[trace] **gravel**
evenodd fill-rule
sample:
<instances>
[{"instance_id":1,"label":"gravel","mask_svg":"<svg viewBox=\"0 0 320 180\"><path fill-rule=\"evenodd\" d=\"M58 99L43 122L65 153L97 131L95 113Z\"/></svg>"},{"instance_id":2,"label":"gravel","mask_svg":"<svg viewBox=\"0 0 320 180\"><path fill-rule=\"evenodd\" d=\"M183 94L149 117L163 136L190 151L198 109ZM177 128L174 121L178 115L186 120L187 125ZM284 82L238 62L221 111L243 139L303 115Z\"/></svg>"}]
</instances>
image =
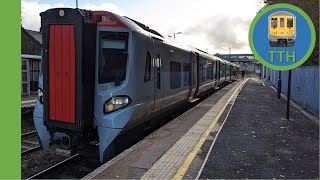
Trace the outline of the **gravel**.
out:
<instances>
[{"instance_id":1,"label":"gravel","mask_svg":"<svg viewBox=\"0 0 320 180\"><path fill-rule=\"evenodd\" d=\"M21 170L22 174L21 175L22 179L25 179L37 173L42 171L51 166L67 158L55 154L55 150L54 148L50 148L49 151L40 150L27 155L21 157L21 163L22 165Z\"/></svg>"}]
</instances>

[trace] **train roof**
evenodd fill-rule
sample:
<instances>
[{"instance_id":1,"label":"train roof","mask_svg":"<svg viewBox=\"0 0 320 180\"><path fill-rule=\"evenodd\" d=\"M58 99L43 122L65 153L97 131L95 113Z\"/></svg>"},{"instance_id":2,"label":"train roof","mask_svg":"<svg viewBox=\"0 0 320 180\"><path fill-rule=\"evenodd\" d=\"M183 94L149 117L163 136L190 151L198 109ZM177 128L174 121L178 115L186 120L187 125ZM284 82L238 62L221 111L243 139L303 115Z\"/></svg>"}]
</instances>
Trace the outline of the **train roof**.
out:
<instances>
[{"instance_id":1,"label":"train roof","mask_svg":"<svg viewBox=\"0 0 320 180\"><path fill-rule=\"evenodd\" d=\"M186 51L198 53L199 55L208 59L213 60L219 61L222 63L230 63L229 61L225 60L222 59L216 56L209 54L206 52L190 45L185 44L175 41L171 39L164 38L159 32L150 28L146 25L131 18L125 16L121 16L111 12L106 11L104 12L110 13L123 23L130 29L138 32L145 35L163 42L164 43L179 49L185 50ZM98 11L92 11L95 12L100 12Z\"/></svg>"},{"instance_id":2,"label":"train roof","mask_svg":"<svg viewBox=\"0 0 320 180\"><path fill-rule=\"evenodd\" d=\"M286 15L294 16L292 13L284 11L280 11L278 12L273 13L268 17L275 16L288 16Z\"/></svg>"}]
</instances>

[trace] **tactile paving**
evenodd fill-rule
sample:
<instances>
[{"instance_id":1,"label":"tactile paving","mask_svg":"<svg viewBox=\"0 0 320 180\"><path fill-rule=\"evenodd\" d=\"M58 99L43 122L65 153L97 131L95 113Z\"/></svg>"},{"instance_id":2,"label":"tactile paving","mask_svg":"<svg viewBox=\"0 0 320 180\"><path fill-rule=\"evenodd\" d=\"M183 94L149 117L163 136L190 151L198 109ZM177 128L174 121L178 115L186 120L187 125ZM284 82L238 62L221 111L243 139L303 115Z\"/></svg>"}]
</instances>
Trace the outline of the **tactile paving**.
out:
<instances>
[{"instance_id":1,"label":"tactile paving","mask_svg":"<svg viewBox=\"0 0 320 180\"><path fill-rule=\"evenodd\" d=\"M182 164L188 155L192 150L199 140L201 136L208 127L210 123L214 120L215 116L219 114L219 112L223 110L225 106L234 96L239 88L239 87L243 86L246 81L241 81L222 97L200 120L188 131L159 159L144 175L141 179L171 179L175 174Z\"/></svg>"}]
</instances>

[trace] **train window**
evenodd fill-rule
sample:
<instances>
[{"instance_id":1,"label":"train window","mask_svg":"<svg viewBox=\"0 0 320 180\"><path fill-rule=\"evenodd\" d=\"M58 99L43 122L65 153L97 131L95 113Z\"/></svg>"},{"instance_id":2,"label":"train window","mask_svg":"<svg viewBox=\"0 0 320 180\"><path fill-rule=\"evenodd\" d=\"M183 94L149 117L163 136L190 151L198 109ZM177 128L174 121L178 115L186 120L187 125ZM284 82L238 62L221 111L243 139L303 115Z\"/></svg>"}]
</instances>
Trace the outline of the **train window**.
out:
<instances>
[{"instance_id":1,"label":"train window","mask_svg":"<svg viewBox=\"0 0 320 180\"><path fill-rule=\"evenodd\" d=\"M191 67L191 63L184 63L183 66L183 73L184 81L183 85L185 86L189 86L190 84Z\"/></svg>"},{"instance_id":2,"label":"train window","mask_svg":"<svg viewBox=\"0 0 320 180\"><path fill-rule=\"evenodd\" d=\"M158 54L156 59L155 60L156 71L157 79L157 88L160 89L161 89L161 61L160 54Z\"/></svg>"},{"instance_id":3,"label":"train window","mask_svg":"<svg viewBox=\"0 0 320 180\"><path fill-rule=\"evenodd\" d=\"M274 28L278 27L277 26L277 18L271 18L271 26Z\"/></svg>"},{"instance_id":4,"label":"train window","mask_svg":"<svg viewBox=\"0 0 320 180\"><path fill-rule=\"evenodd\" d=\"M149 52L147 52L146 58L145 71L144 78L144 82L147 82L151 80L151 56Z\"/></svg>"},{"instance_id":5,"label":"train window","mask_svg":"<svg viewBox=\"0 0 320 180\"><path fill-rule=\"evenodd\" d=\"M288 28L292 28L293 26L293 18L288 18L287 21L287 26Z\"/></svg>"},{"instance_id":6,"label":"train window","mask_svg":"<svg viewBox=\"0 0 320 180\"><path fill-rule=\"evenodd\" d=\"M206 72L207 73L208 64L208 60L203 58L201 58L199 62L199 72L200 78L199 76L200 80L200 83L205 82L207 78L206 76L207 76Z\"/></svg>"},{"instance_id":7,"label":"train window","mask_svg":"<svg viewBox=\"0 0 320 180\"><path fill-rule=\"evenodd\" d=\"M206 69L203 65L200 65L199 72L200 70L200 82L205 82L206 80L206 71L207 67Z\"/></svg>"},{"instance_id":8,"label":"train window","mask_svg":"<svg viewBox=\"0 0 320 180\"><path fill-rule=\"evenodd\" d=\"M280 27L283 28L284 26L284 18L280 18Z\"/></svg>"},{"instance_id":9,"label":"train window","mask_svg":"<svg viewBox=\"0 0 320 180\"><path fill-rule=\"evenodd\" d=\"M99 80L98 78L99 83L109 83L113 82L117 83L117 85L125 79L126 74L127 58L126 41L122 40L104 39L104 37L101 41L101 56L99 62Z\"/></svg>"},{"instance_id":10,"label":"train window","mask_svg":"<svg viewBox=\"0 0 320 180\"><path fill-rule=\"evenodd\" d=\"M178 62L176 62L170 61L170 88L173 89L180 88L181 86L181 64Z\"/></svg>"},{"instance_id":11,"label":"train window","mask_svg":"<svg viewBox=\"0 0 320 180\"><path fill-rule=\"evenodd\" d=\"M226 65L226 75L229 76L230 74L230 65Z\"/></svg>"},{"instance_id":12,"label":"train window","mask_svg":"<svg viewBox=\"0 0 320 180\"><path fill-rule=\"evenodd\" d=\"M214 67L213 69L214 65L214 62L213 61L209 61L207 69L207 79L212 80L214 79Z\"/></svg>"}]
</instances>

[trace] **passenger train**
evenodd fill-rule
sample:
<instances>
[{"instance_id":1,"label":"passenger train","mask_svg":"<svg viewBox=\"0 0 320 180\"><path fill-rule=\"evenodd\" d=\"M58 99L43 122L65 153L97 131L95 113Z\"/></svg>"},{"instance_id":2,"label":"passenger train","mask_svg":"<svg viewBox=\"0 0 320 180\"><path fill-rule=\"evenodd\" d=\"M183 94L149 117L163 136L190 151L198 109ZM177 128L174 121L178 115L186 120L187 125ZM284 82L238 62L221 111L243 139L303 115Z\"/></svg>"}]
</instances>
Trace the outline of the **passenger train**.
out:
<instances>
[{"instance_id":1,"label":"passenger train","mask_svg":"<svg viewBox=\"0 0 320 180\"><path fill-rule=\"evenodd\" d=\"M92 11L80 9L62 8L54 8L41 13L41 30L43 37L42 67L40 72L39 91L38 98L34 112L34 122L42 148L48 151L50 142L59 145L59 149L67 151L79 147L84 143L88 143L88 137L96 136L99 142L99 149L100 161L104 162L109 158L110 146L117 136L171 110L196 101L216 88L234 80L235 72L239 70L239 66L190 46L181 44L163 37L159 33L136 21L107 11Z\"/></svg>"}]
</instances>

